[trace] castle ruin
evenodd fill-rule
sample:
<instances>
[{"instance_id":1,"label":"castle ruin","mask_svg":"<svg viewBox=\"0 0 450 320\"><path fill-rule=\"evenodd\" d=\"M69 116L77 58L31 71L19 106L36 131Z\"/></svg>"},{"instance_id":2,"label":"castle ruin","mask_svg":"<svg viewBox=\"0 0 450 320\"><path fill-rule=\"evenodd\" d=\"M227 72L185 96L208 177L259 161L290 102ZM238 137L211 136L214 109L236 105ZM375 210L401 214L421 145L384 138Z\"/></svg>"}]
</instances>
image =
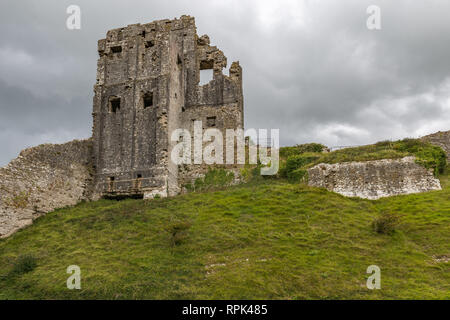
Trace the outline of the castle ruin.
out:
<instances>
[{"instance_id":1,"label":"castle ruin","mask_svg":"<svg viewBox=\"0 0 450 320\"><path fill-rule=\"evenodd\" d=\"M232 62L228 76L222 72L227 65L227 60L222 51L211 45L208 35L197 36L194 17L183 16L179 19L155 21L147 24L137 24L108 31L106 38L98 41L97 83L94 87L93 130L95 182L95 193L102 196L118 196L122 195L152 197L157 194L161 196L174 195L180 192L178 173L178 166L170 161L170 155L173 145L170 140L170 135L176 128L192 130L194 120L201 120L204 127L214 127L223 131L227 129L243 128L242 70L238 62ZM200 70L213 69L213 79L205 85L199 85Z\"/></svg>"},{"instance_id":2,"label":"castle ruin","mask_svg":"<svg viewBox=\"0 0 450 320\"><path fill-rule=\"evenodd\" d=\"M170 156L175 143L171 141L171 133L176 129L186 129L192 133L194 121L202 120L203 129L216 128L223 132L227 129L243 129L243 109L242 70L238 62L233 62L229 69L229 76L222 73L228 62L222 51L211 45L207 35L197 36L194 17L183 16L179 19L155 21L147 24L136 24L108 31L106 38L98 41L98 51L99 55L93 103L93 137L86 140L76 140L63 144L46 144L24 150L4 168L0 168L0 238L6 237L31 223L40 216L61 207L74 205L83 200L93 200L103 197L129 197L152 198L158 195L162 197L175 195L183 191L183 185L205 174L209 166L205 164L178 165L171 161ZM439 183L430 172L414 163L411 158L370 161L365 163L321 164L309 169L309 184L331 190L349 196L357 196L374 199L384 196L439 189ZM428 141L443 148L450 160L450 130L423 137ZM200 70L212 69L213 78L208 84L200 85ZM226 164L227 170L238 172L241 166Z\"/></svg>"},{"instance_id":3,"label":"castle ruin","mask_svg":"<svg viewBox=\"0 0 450 320\"><path fill-rule=\"evenodd\" d=\"M211 127L224 131L228 129L243 129L243 111L242 70L238 62L232 62L227 76L222 72L228 62L222 51L211 45L208 35L197 36L194 17L183 16L179 19L155 21L147 24L136 24L108 31L105 39L98 40L98 52L99 56L93 102L93 137L86 140L76 140L60 145L45 144L24 150L5 167L0 169L0 238L6 237L31 223L40 216L61 207L74 205L83 200L94 200L104 197L132 197L149 198L176 195L183 190L183 180L188 182L205 174L209 166L203 165L180 166L170 161L170 155L175 142L171 142L170 135L176 129L186 129L192 132L194 121L202 120L203 129ZM213 70L213 80L200 86L200 70Z\"/></svg>"}]
</instances>

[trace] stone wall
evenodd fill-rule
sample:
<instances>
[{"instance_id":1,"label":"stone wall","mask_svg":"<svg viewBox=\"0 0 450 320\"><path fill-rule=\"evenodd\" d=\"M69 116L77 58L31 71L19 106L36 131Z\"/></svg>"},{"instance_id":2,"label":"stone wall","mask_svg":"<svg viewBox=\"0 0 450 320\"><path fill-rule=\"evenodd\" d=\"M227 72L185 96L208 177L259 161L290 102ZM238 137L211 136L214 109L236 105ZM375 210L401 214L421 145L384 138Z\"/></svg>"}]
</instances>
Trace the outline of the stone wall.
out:
<instances>
[{"instance_id":1,"label":"stone wall","mask_svg":"<svg viewBox=\"0 0 450 320\"><path fill-rule=\"evenodd\" d=\"M447 156L447 162L450 163L450 130L443 132L439 131L439 132L422 137L422 139L431 143L432 144L440 147L446 152Z\"/></svg>"},{"instance_id":2,"label":"stone wall","mask_svg":"<svg viewBox=\"0 0 450 320\"><path fill-rule=\"evenodd\" d=\"M32 223L34 219L54 209L77 204L79 201L90 198L93 171L92 164L92 139L80 141L76 140L63 144L45 144L23 150L17 158L13 160L5 167L0 169L0 238L6 237L20 229Z\"/></svg>"},{"instance_id":3,"label":"stone wall","mask_svg":"<svg viewBox=\"0 0 450 320\"><path fill-rule=\"evenodd\" d=\"M94 163L95 171L95 191L101 196L121 196L132 195L150 198L157 194L161 196L171 196L179 193L178 166L170 161L170 155L175 143L169 140L174 130L180 128L190 129L194 120L202 120L204 125L221 129L243 127L242 69L238 62L233 62L229 69L229 75L224 75L223 70L228 64L224 53L215 46L211 46L208 35L198 36L194 17L183 16L178 19L153 21L145 24L134 24L108 31L105 39L98 40L97 82L94 87L93 116ZM213 79L205 85L200 85L200 70L213 69Z\"/></svg>"},{"instance_id":4,"label":"stone wall","mask_svg":"<svg viewBox=\"0 0 450 320\"><path fill-rule=\"evenodd\" d=\"M396 195L422 192L441 189L439 180L434 177L432 171L421 166L415 163L415 157L406 157L401 159L388 159L360 162L349 162L333 164L326 164L322 163L315 166L308 170L308 184L311 186L322 187L327 189L349 197L359 197L369 199L377 199L383 197Z\"/></svg>"}]
</instances>

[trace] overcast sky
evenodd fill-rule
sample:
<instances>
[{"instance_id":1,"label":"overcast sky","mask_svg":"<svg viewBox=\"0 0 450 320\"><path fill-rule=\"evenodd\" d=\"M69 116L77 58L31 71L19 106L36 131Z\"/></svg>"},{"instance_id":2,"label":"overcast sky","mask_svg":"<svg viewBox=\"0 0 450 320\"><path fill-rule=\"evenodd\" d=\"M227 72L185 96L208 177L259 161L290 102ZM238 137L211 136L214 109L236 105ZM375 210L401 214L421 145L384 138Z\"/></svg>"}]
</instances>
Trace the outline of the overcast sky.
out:
<instances>
[{"instance_id":1,"label":"overcast sky","mask_svg":"<svg viewBox=\"0 0 450 320\"><path fill-rule=\"evenodd\" d=\"M212 45L217 45L228 58L228 64L238 59L243 68L245 123L246 128L279 128L281 145L320 141L329 146L366 144L381 140L414 137L450 128L450 0L381 0L251 1L242 0L162 1L60 0L48 1L2 0L0 4L0 166L5 165L24 148L47 142L58 143L91 136L92 89L96 78L97 40L105 37L107 30L135 23L146 23L158 19L173 18L187 14L195 17L199 35L209 34ZM81 30L67 30L66 25L66 9L71 3L81 7ZM381 30L367 30L367 7L373 3L381 8Z\"/></svg>"}]
</instances>

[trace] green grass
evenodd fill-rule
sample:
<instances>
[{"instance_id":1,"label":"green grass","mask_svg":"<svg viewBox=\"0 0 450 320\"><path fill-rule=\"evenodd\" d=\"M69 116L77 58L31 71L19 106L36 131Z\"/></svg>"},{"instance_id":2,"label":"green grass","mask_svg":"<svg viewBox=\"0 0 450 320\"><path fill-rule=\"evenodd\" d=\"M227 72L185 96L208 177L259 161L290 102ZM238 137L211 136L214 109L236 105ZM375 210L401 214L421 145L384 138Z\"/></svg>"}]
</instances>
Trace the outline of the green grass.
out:
<instances>
[{"instance_id":1,"label":"green grass","mask_svg":"<svg viewBox=\"0 0 450 320\"><path fill-rule=\"evenodd\" d=\"M0 240L0 299L282 299L450 299L450 269L447 261L450 256L450 179L448 173L440 176L444 190L425 193L386 198L375 201L344 197L324 190L274 179L257 181L219 191L204 193L192 193L176 197L149 201L139 200L102 200L58 210L36 220L34 224L6 239ZM379 234L373 230L372 221L384 213L402 215L400 224L392 234ZM77 264L81 269L81 290L66 289L66 267ZM381 290L366 289L367 267L374 264L381 268ZM36 265L23 272L13 272L24 256L33 258Z\"/></svg>"}]
</instances>

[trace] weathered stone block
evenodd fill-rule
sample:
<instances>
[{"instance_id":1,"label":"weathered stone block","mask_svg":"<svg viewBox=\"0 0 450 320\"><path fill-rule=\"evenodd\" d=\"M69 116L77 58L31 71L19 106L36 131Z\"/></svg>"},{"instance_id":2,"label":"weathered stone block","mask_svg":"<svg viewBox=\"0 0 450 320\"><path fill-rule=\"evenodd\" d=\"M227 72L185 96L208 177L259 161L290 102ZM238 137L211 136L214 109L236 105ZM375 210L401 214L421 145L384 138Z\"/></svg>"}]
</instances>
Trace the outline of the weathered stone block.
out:
<instances>
[{"instance_id":1,"label":"weathered stone block","mask_svg":"<svg viewBox=\"0 0 450 320\"><path fill-rule=\"evenodd\" d=\"M313 167L308 170L308 182L309 186L322 187L348 197L359 197L369 199L376 199L389 196L422 192L441 189L439 180L434 177L432 171L421 166L415 163L415 157L406 157L401 159L388 159L359 162L349 162L333 164L328 164L322 163Z\"/></svg>"}]
</instances>

